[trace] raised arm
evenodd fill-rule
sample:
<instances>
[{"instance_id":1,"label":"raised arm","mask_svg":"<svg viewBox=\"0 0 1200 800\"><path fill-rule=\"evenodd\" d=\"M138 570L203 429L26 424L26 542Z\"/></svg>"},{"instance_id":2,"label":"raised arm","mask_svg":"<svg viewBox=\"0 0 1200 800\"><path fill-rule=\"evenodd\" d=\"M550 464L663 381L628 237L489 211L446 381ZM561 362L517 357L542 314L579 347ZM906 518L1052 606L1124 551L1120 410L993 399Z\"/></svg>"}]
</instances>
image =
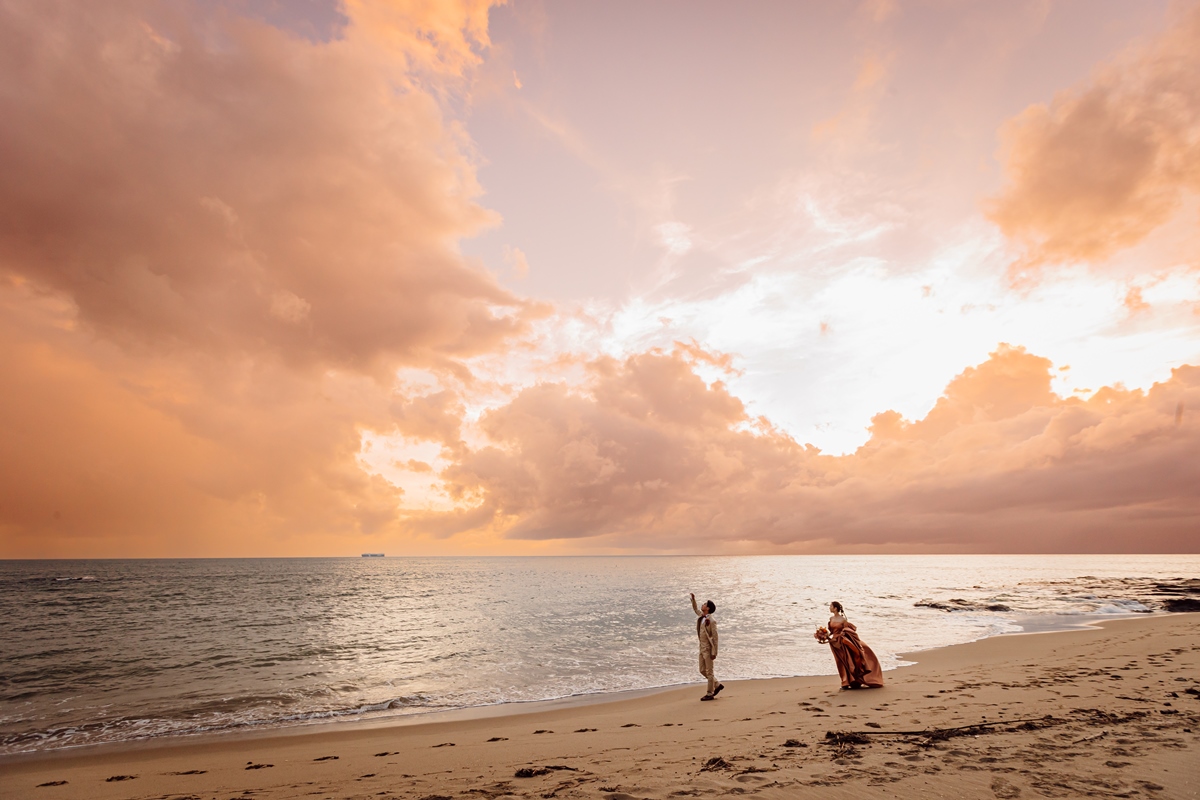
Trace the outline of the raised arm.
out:
<instances>
[{"instance_id":1,"label":"raised arm","mask_svg":"<svg viewBox=\"0 0 1200 800\"><path fill-rule=\"evenodd\" d=\"M697 616L703 616L703 612L701 612L696 601L695 593L691 593L690 597L693 610Z\"/></svg>"}]
</instances>

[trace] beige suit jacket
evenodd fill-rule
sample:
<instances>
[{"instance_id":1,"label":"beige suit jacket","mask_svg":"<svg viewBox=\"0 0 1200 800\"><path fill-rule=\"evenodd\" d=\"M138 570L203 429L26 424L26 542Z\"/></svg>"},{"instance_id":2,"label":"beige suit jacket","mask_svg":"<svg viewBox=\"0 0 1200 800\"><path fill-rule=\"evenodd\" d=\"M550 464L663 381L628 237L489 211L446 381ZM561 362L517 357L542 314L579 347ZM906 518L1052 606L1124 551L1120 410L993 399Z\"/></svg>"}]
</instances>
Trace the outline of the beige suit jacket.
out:
<instances>
[{"instance_id":1,"label":"beige suit jacket","mask_svg":"<svg viewBox=\"0 0 1200 800\"><path fill-rule=\"evenodd\" d=\"M710 616L702 616L697 619L697 631L700 649L703 653L706 649L714 660L717 657L719 636L715 620Z\"/></svg>"}]
</instances>

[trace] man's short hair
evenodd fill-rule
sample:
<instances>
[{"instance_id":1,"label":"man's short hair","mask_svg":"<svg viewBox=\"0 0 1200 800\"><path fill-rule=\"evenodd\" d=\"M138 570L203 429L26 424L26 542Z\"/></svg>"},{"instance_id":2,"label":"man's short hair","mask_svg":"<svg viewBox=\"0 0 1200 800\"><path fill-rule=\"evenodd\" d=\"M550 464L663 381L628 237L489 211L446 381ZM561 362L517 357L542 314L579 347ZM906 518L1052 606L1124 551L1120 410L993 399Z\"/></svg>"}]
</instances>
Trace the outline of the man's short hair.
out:
<instances>
[{"instance_id":1,"label":"man's short hair","mask_svg":"<svg viewBox=\"0 0 1200 800\"><path fill-rule=\"evenodd\" d=\"M705 606L709 614L715 613L716 607L715 603L709 599L705 604Z\"/></svg>"}]
</instances>

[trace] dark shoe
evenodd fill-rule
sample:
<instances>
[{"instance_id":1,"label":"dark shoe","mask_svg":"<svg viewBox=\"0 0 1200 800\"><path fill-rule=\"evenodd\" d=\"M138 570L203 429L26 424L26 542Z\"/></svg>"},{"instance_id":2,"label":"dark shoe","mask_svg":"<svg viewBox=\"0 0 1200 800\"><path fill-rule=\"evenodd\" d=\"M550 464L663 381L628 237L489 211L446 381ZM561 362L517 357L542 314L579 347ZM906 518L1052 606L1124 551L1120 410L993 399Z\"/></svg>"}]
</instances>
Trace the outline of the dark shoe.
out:
<instances>
[{"instance_id":1,"label":"dark shoe","mask_svg":"<svg viewBox=\"0 0 1200 800\"><path fill-rule=\"evenodd\" d=\"M718 684L718 685L712 694L713 696L714 697L720 693L724 688L723 684Z\"/></svg>"},{"instance_id":2,"label":"dark shoe","mask_svg":"<svg viewBox=\"0 0 1200 800\"><path fill-rule=\"evenodd\" d=\"M715 699L714 695L712 694L705 694L701 699L701 701L711 701Z\"/></svg>"}]
</instances>

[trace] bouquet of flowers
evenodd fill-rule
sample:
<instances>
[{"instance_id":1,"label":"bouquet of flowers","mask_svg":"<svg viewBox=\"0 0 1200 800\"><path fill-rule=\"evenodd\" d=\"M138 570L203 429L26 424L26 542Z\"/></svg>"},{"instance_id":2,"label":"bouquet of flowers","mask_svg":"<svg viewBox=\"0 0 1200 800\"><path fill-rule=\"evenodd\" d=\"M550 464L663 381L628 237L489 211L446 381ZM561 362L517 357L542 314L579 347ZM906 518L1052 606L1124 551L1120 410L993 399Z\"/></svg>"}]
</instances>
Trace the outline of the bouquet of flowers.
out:
<instances>
[{"instance_id":1,"label":"bouquet of flowers","mask_svg":"<svg viewBox=\"0 0 1200 800\"><path fill-rule=\"evenodd\" d=\"M817 629L814 634L814 637L819 644L827 644L829 641L829 631L823 626Z\"/></svg>"}]
</instances>

